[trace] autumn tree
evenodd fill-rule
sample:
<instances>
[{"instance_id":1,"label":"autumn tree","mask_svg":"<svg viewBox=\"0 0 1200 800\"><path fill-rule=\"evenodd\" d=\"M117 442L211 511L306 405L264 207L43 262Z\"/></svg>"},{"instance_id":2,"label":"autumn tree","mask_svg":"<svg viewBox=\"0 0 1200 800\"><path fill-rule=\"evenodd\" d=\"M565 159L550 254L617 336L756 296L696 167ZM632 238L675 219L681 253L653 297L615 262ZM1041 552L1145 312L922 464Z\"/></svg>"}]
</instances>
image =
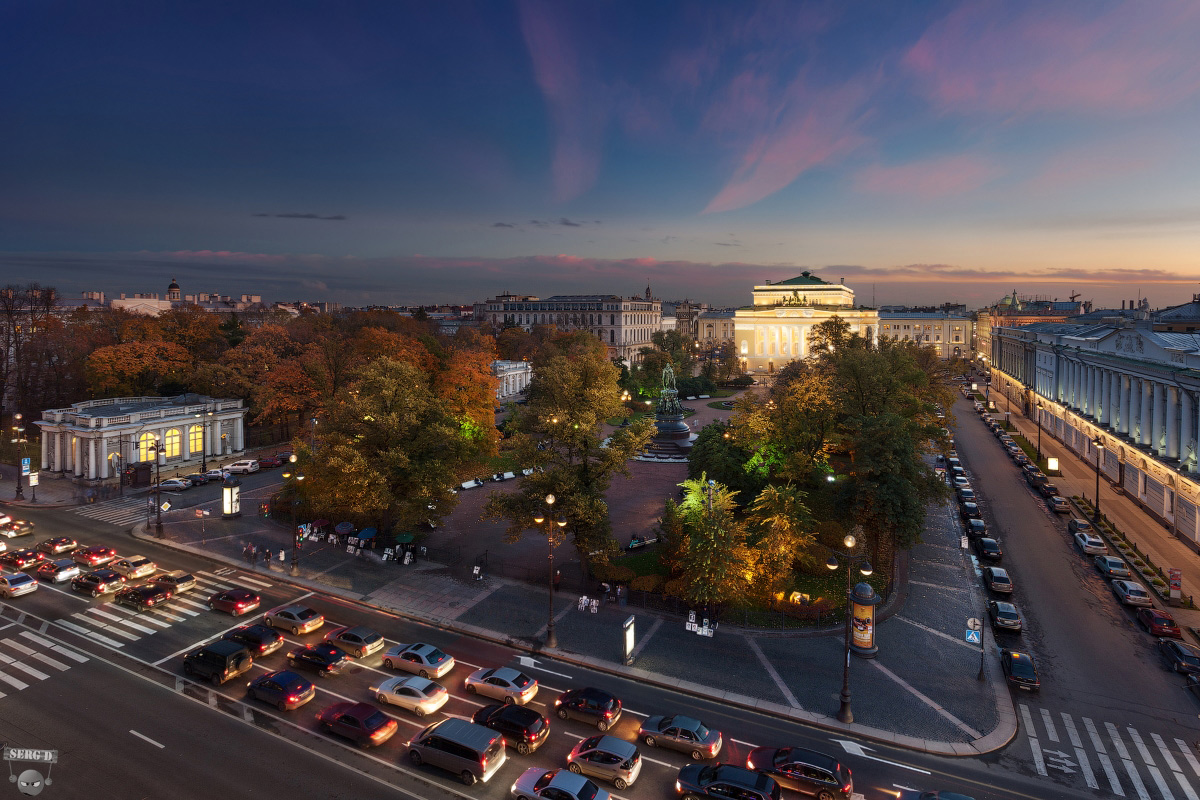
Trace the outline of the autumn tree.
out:
<instances>
[{"instance_id":1,"label":"autumn tree","mask_svg":"<svg viewBox=\"0 0 1200 800\"><path fill-rule=\"evenodd\" d=\"M229 346L220 329L221 320L219 316L208 312L193 303L161 312L156 319L162 340L181 346L191 354L197 363L215 361Z\"/></svg>"},{"instance_id":2,"label":"autumn tree","mask_svg":"<svg viewBox=\"0 0 1200 800\"><path fill-rule=\"evenodd\" d=\"M730 488L740 505L747 505L766 485L768 477L765 470L755 469L751 462L752 452L739 444L734 438L728 425L716 421L701 429L690 451L688 461L688 476L695 480L705 475Z\"/></svg>"},{"instance_id":3,"label":"autumn tree","mask_svg":"<svg viewBox=\"0 0 1200 800\"><path fill-rule=\"evenodd\" d=\"M135 341L96 349L88 359L87 367L89 384L96 395L104 397L153 395L164 381L174 381L183 377L191 364L191 355L179 345L161 341Z\"/></svg>"},{"instance_id":4,"label":"autumn tree","mask_svg":"<svg viewBox=\"0 0 1200 800\"><path fill-rule=\"evenodd\" d=\"M815 521L805 502L806 493L795 487L768 486L756 498L750 508L749 523L752 533L749 546L754 558L756 579L752 589L761 601L767 601L777 593L785 589L797 560L816 543Z\"/></svg>"},{"instance_id":5,"label":"autumn tree","mask_svg":"<svg viewBox=\"0 0 1200 800\"><path fill-rule=\"evenodd\" d=\"M832 376L828 370L812 368L797 371L793 378L765 397L748 392L740 398L731 422L731 434L738 445L752 453L747 465L750 470L763 472L774 482L801 485L808 480L813 470L825 466L836 429L839 410L835 398Z\"/></svg>"},{"instance_id":6,"label":"autumn tree","mask_svg":"<svg viewBox=\"0 0 1200 800\"><path fill-rule=\"evenodd\" d=\"M681 558L681 578L685 599L695 607L712 608L734 601L744 596L755 578L753 557L746 543L747 535L746 524L735 515L736 505L732 492L721 484L710 483L703 476L698 479L689 479L684 482L685 496L679 508L687 533L686 546Z\"/></svg>"},{"instance_id":7,"label":"autumn tree","mask_svg":"<svg viewBox=\"0 0 1200 800\"><path fill-rule=\"evenodd\" d=\"M485 510L486 517L508 521L507 536L513 542L527 532L534 532L533 516L549 493L559 498L555 508L569 520L566 530L583 558L603 562L617 552L604 497L614 474L629 475L627 461L646 448L653 431L652 422L644 418L604 439L603 426L607 418L622 414L616 368L607 360L603 346L592 336L577 333L565 335L548 344L534 368L526 405L517 408L509 427L517 432L509 439L517 462L537 469L521 479L517 492L492 493Z\"/></svg>"}]
</instances>

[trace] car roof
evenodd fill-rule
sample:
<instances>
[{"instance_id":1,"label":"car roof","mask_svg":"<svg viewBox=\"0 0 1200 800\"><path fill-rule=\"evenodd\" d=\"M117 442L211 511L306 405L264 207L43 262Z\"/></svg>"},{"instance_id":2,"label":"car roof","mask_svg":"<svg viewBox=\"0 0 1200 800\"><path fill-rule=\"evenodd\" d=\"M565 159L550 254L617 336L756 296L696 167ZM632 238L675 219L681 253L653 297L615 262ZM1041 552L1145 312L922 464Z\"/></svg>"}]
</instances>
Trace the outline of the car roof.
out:
<instances>
[{"instance_id":1,"label":"car roof","mask_svg":"<svg viewBox=\"0 0 1200 800\"><path fill-rule=\"evenodd\" d=\"M547 787L553 787L562 789L574 795L578 795L579 792L589 780L583 776L576 774L567 769L559 769L549 783Z\"/></svg>"},{"instance_id":2,"label":"car roof","mask_svg":"<svg viewBox=\"0 0 1200 800\"><path fill-rule=\"evenodd\" d=\"M439 685L429 679L414 675L408 676L399 676L393 680L393 686L407 686L422 692L426 692Z\"/></svg>"},{"instance_id":3,"label":"car roof","mask_svg":"<svg viewBox=\"0 0 1200 800\"><path fill-rule=\"evenodd\" d=\"M1005 568L999 567L989 567L987 568L994 577L1000 577L1007 578L1009 577L1007 572Z\"/></svg>"},{"instance_id":4,"label":"car roof","mask_svg":"<svg viewBox=\"0 0 1200 800\"><path fill-rule=\"evenodd\" d=\"M515 669L507 667L503 667L492 670L490 674L486 674L485 677L497 677L511 682L520 677L524 674Z\"/></svg>"},{"instance_id":5,"label":"car roof","mask_svg":"<svg viewBox=\"0 0 1200 800\"><path fill-rule=\"evenodd\" d=\"M689 730L694 730L703 724L698 719L691 717L680 715L673 716L664 718L663 723Z\"/></svg>"},{"instance_id":6,"label":"car roof","mask_svg":"<svg viewBox=\"0 0 1200 800\"><path fill-rule=\"evenodd\" d=\"M1015 604L1005 601L992 601L998 611L1009 611L1016 612Z\"/></svg>"},{"instance_id":7,"label":"car roof","mask_svg":"<svg viewBox=\"0 0 1200 800\"><path fill-rule=\"evenodd\" d=\"M837 759L824 753L803 748L791 747L781 749L790 760L824 768L832 772L836 770L841 766Z\"/></svg>"},{"instance_id":8,"label":"car roof","mask_svg":"<svg viewBox=\"0 0 1200 800\"><path fill-rule=\"evenodd\" d=\"M598 750L612 754L622 758L629 758L637 753L637 747L629 742L610 735L605 735L596 737L597 740L592 748Z\"/></svg>"}]
</instances>

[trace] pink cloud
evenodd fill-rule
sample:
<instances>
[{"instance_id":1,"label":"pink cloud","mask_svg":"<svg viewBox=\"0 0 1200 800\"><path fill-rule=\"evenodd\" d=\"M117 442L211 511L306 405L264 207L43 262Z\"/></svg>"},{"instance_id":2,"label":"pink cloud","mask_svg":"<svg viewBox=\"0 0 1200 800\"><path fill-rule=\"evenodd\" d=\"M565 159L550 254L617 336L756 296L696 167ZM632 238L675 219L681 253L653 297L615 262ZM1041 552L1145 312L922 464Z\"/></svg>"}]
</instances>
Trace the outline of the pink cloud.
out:
<instances>
[{"instance_id":1,"label":"pink cloud","mask_svg":"<svg viewBox=\"0 0 1200 800\"><path fill-rule=\"evenodd\" d=\"M1077 147L1051 156L1042 164L1039 172L1028 183L1029 190L1044 193L1101 181L1113 180L1124 181L1130 176L1158 166L1175 157L1178 149L1173 143L1140 141L1136 143L1105 143L1094 146Z\"/></svg>"},{"instance_id":2,"label":"pink cloud","mask_svg":"<svg viewBox=\"0 0 1200 800\"><path fill-rule=\"evenodd\" d=\"M860 192L913 196L927 199L959 194L976 189L998 176L1001 172L996 166L980 158L968 155L959 155L893 166L873 165L860 170L854 177L854 188Z\"/></svg>"},{"instance_id":3,"label":"pink cloud","mask_svg":"<svg viewBox=\"0 0 1200 800\"><path fill-rule=\"evenodd\" d=\"M1189 0L1163 0L1148 6L1139 3L1054 5L1033 4L1010 16L1012 4L992 2L960 4L949 15L932 25L902 59L903 66L916 76L933 101L948 110L999 114L1074 111L1110 114L1167 108L1200 91L1200 62L1195 57L1195 43L1200 40L1200 6Z\"/></svg>"}]
</instances>

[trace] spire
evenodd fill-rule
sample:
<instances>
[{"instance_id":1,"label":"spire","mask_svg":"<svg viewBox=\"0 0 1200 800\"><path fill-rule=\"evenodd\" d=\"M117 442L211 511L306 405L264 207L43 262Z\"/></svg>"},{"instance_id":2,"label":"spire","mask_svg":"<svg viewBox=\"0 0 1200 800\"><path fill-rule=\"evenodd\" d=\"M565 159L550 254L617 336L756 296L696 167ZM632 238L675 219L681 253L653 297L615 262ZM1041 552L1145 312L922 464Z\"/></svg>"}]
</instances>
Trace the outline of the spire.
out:
<instances>
[{"instance_id":1,"label":"spire","mask_svg":"<svg viewBox=\"0 0 1200 800\"><path fill-rule=\"evenodd\" d=\"M652 300L652 295L651 288L648 279L645 295L645 300Z\"/></svg>"}]
</instances>

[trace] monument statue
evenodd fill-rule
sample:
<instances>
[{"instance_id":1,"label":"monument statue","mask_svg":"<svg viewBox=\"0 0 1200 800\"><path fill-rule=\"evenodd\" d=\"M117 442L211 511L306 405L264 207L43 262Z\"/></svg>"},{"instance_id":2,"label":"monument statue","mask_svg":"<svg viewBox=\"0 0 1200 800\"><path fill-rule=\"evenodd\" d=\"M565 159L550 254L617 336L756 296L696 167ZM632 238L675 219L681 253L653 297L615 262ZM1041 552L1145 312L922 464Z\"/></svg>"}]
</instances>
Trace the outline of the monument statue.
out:
<instances>
[{"instance_id":1,"label":"monument statue","mask_svg":"<svg viewBox=\"0 0 1200 800\"><path fill-rule=\"evenodd\" d=\"M678 398L678 391L676 385L675 375L671 364L667 364L662 373L662 388L656 412L657 421L667 417L673 417L677 415L682 420L683 410Z\"/></svg>"}]
</instances>

